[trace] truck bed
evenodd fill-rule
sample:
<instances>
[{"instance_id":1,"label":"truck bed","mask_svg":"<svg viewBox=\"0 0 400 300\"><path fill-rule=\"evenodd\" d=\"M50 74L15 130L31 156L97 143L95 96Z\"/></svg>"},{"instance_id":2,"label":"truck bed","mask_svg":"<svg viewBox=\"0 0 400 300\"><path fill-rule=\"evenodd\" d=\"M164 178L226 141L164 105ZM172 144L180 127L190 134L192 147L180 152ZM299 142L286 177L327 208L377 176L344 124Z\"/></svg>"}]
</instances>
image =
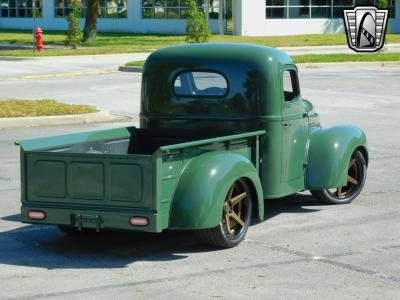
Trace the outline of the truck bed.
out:
<instances>
[{"instance_id":1,"label":"truck bed","mask_svg":"<svg viewBox=\"0 0 400 300\"><path fill-rule=\"evenodd\" d=\"M211 133L190 131L139 129L132 127L123 128L23 141L19 143L21 147L21 171L22 213L23 221L31 223L42 222L30 220L27 216L28 211L34 209L46 210L46 223L64 225L77 226L77 222L82 223L82 215L88 216L88 220L102 219L99 224L95 220L96 226L127 229L129 217L133 215L146 216L152 225L145 229L151 231L160 231L168 226L169 208L172 196L180 173L191 158L203 152L226 148L226 142L235 139L231 132L215 131ZM243 149L245 155L252 157L252 148L248 143L248 138L243 137L244 144L236 143L241 140L239 133L237 142L232 144L232 148ZM91 220L87 223L79 226L92 227ZM104 219L107 214L108 224Z\"/></svg>"}]
</instances>

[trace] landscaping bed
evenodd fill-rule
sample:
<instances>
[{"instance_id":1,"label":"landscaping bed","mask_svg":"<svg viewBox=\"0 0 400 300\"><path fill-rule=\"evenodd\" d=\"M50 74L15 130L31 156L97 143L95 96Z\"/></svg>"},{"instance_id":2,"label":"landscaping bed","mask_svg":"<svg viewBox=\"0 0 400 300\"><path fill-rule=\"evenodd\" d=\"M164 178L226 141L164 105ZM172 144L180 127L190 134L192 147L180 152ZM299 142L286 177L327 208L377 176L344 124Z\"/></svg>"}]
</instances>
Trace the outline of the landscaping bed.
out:
<instances>
[{"instance_id":1,"label":"landscaping bed","mask_svg":"<svg viewBox=\"0 0 400 300\"><path fill-rule=\"evenodd\" d=\"M98 112L99 110L92 106L87 105L67 104L61 103L54 100L18 100L12 99L10 100L0 100L0 118L28 117L47 116L72 115L77 115Z\"/></svg>"}]
</instances>

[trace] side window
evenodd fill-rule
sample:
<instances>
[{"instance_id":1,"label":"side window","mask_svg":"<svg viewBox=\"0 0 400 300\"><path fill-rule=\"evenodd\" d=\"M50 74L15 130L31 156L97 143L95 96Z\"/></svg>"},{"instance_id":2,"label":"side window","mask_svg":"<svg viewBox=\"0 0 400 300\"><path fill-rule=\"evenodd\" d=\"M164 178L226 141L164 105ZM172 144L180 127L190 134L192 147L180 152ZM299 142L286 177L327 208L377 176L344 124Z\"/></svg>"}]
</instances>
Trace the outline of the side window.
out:
<instances>
[{"instance_id":1,"label":"side window","mask_svg":"<svg viewBox=\"0 0 400 300\"><path fill-rule=\"evenodd\" d=\"M180 74L175 80L173 88L174 92L177 96L190 97L222 97L226 95L228 88L228 84L225 78L221 74L212 72L196 72L189 71Z\"/></svg>"},{"instance_id":2,"label":"side window","mask_svg":"<svg viewBox=\"0 0 400 300\"><path fill-rule=\"evenodd\" d=\"M297 72L293 70L285 70L283 74L283 89L285 101L291 101L296 97L299 95L299 90L298 83Z\"/></svg>"}]
</instances>

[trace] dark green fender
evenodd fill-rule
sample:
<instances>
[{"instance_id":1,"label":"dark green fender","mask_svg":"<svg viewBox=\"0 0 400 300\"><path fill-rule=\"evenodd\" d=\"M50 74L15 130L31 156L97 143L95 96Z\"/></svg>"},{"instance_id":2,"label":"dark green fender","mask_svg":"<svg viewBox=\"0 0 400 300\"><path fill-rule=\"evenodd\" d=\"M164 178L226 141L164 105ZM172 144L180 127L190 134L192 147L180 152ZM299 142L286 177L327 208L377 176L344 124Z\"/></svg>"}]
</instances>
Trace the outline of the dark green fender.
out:
<instances>
[{"instance_id":1,"label":"dark green fender","mask_svg":"<svg viewBox=\"0 0 400 300\"><path fill-rule=\"evenodd\" d=\"M333 188L346 185L348 168L350 159L353 152L358 149L362 152L367 162L368 161L367 142L366 136L362 130L356 127L347 125L337 126L325 129L316 128L311 130L311 135L308 156L308 165L306 169L306 189L324 189Z\"/></svg>"},{"instance_id":2,"label":"dark green fender","mask_svg":"<svg viewBox=\"0 0 400 300\"><path fill-rule=\"evenodd\" d=\"M198 229L211 228L217 226L221 220L223 204L230 187L237 179L246 177L253 191L253 200L257 201L258 205L258 214L261 221L264 217L264 206L262 189L258 173L252 162L248 160L245 156L229 151L215 151L203 154L193 159L183 172L181 176L176 190L173 199L170 217L170 223L169 228L176 229Z\"/></svg>"}]
</instances>

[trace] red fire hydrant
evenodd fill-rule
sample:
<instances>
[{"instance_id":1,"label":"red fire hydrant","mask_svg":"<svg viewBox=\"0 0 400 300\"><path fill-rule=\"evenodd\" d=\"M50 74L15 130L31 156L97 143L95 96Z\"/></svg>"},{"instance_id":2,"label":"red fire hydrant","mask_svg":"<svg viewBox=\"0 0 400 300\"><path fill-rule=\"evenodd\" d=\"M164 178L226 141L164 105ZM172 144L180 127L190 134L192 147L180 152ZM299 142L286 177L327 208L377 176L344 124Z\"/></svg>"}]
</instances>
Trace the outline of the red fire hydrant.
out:
<instances>
[{"instance_id":1,"label":"red fire hydrant","mask_svg":"<svg viewBox=\"0 0 400 300\"><path fill-rule=\"evenodd\" d=\"M43 51L44 44L43 43L43 30L39 27L37 27L35 31L36 46L36 50L39 52Z\"/></svg>"}]
</instances>

